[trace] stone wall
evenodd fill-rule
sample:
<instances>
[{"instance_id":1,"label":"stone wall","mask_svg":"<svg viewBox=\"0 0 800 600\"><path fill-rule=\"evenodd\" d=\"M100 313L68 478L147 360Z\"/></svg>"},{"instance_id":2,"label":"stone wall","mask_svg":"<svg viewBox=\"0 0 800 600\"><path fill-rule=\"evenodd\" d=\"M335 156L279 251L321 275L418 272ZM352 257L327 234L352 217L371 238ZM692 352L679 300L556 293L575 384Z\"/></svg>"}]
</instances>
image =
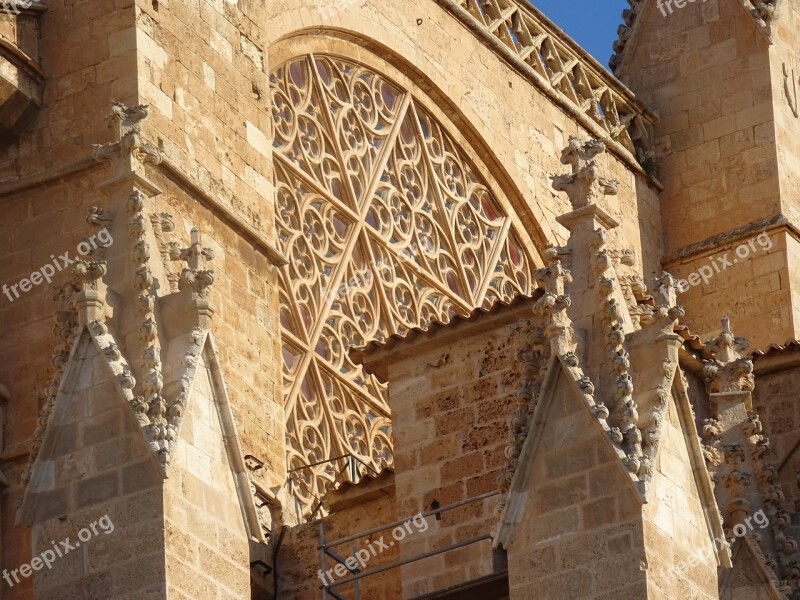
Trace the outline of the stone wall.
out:
<instances>
[{"instance_id":1,"label":"stone wall","mask_svg":"<svg viewBox=\"0 0 800 600\"><path fill-rule=\"evenodd\" d=\"M258 230L269 240L274 227L271 152L271 103L269 95L267 41L268 18L263 3L250 0L235 2L204 0L197 2L157 2L138 0L135 35L140 91L138 101L151 105L152 111L146 127L151 140L157 141L165 156L191 179L234 211L248 227Z\"/></svg>"},{"instance_id":2,"label":"stone wall","mask_svg":"<svg viewBox=\"0 0 800 600\"><path fill-rule=\"evenodd\" d=\"M320 539L320 522L302 524L287 531L278 558L278 569L280 590L279 597L289 600L316 600L321 597L321 584L320 576L321 564L319 547ZM408 515L399 515L396 509L393 485L384 493L339 510L334 504L333 512L324 519L324 538L329 542L393 522ZM378 540L387 545L392 541L391 529L370 536L366 536L349 543L332 547L333 551L346 559L359 550L368 550L372 556L364 563L367 570L390 564L398 560L403 543L396 544L384 550ZM378 600L401 600L400 569L394 569L359 580L360 597ZM353 598L353 583L332 588L345 598ZM344 579L349 575L341 576L335 572L323 575L329 583ZM326 572L337 564L331 557L326 557ZM331 499L342 496L334 491ZM355 490L343 493L345 497ZM280 534L276 530L275 539Z\"/></svg>"},{"instance_id":3,"label":"stone wall","mask_svg":"<svg viewBox=\"0 0 800 600\"><path fill-rule=\"evenodd\" d=\"M527 463L525 494L521 500L523 520L518 524L508 547L511 600L522 600L538 594L556 598L648 597L647 556L641 513L641 501L603 436L602 432L573 390L565 376L560 376L546 406L539 406L547 423L536 443L536 452Z\"/></svg>"},{"instance_id":4,"label":"stone wall","mask_svg":"<svg viewBox=\"0 0 800 600\"><path fill-rule=\"evenodd\" d=\"M777 156L780 182L782 211L794 228L786 241L786 264L788 284L791 291L791 316L794 327L791 337L800 338L800 273L796 267L800 258L800 241L797 229L800 224L800 152L800 67L800 53L798 47L800 24L800 7L793 3L785 3L774 26L774 48L770 55L770 67L772 79L776 143L779 151ZM784 339L774 339L773 343L784 343Z\"/></svg>"},{"instance_id":5,"label":"stone wall","mask_svg":"<svg viewBox=\"0 0 800 600\"><path fill-rule=\"evenodd\" d=\"M773 97L776 143L780 150L777 157L782 208L783 212L796 227L800 221L800 152L798 138L800 131L800 52L798 52L798 40L800 28L800 7L795 3L787 2L778 13L778 18L772 27L774 44L770 53L769 67L771 75L771 84L774 91ZM793 291L796 286L793 280Z\"/></svg>"},{"instance_id":6,"label":"stone wall","mask_svg":"<svg viewBox=\"0 0 800 600\"><path fill-rule=\"evenodd\" d=\"M171 213L176 229L164 239L186 247L192 227L202 230L205 244L213 248L216 279L210 295L216 311L211 330L219 341L221 366L245 452L263 460L270 487L285 484L285 418L281 397L276 271L266 256L265 246L274 243L269 72L287 58L321 47L333 48L351 59L386 68L453 130L454 138L475 157L492 185L503 191L540 251L547 242L564 242L565 232L554 218L568 209L565 199L549 189L549 175L566 171L558 156L570 135L589 135L563 107L553 102L443 7L432 0L351 3L328 15L309 0L278 3L163 0L52 0L41 18L40 56L47 78L42 105L29 127L1 159L0 282L15 283L51 260L50 255L71 251L91 229L84 221L91 206L99 206L114 215L117 231L124 232L125 205L103 197L97 185L108 178L108 169L91 161L92 145L112 140L106 121L112 101L151 105L142 133L161 150L166 163L147 167L147 177L162 188L146 214ZM441 434L444 444L397 437L408 450L398 456L398 515L425 509L434 498L441 503L492 489L502 458L513 375L513 355L502 331L460 351L473 369L471 382L457 382L464 370L456 361L430 372L442 393L408 409L433 436ZM0 295L0 381L11 390L3 465L13 484L3 497L3 567L17 567L42 545L23 527L12 527L14 502L22 496L20 482L51 372L47 359L57 342L50 332L56 307L44 285L9 303ZM608 200L607 210L622 222L621 235L636 250L641 273L656 274L663 243L657 188L613 153L603 157L605 174L620 180L620 194ZM490 571L493 555L485 542L477 551L469 549L407 569L410 590L425 588L420 582L434 563L430 586L440 587ZM434 523L438 546L488 529L493 500L462 509ZM201 542L222 549L222 538L184 539L177 528L196 526L189 518L201 508L197 505L170 513L164 534L175 549L169 560L197 570L205 567L188 548ZM123 276L115 274L112 328L122 327L122 349L135 338L132 299ZM426 488L410 471L424 466L439 472L437 488ZM472 419L469 434L454 430L455 419ZM11 589L10 598L31 598L30 586ZM127 242L117 237L116 260L128 256ZM177 489L168 488L167 505L179 504ZM133 594L140 582L125 578L121 586ZM417 552L424 544L412 541L402 552ZM161 280L158 295L169 291L169 282ZM55 283L65 283L67 275L60 272ZM152 508L159 504L152 498L142 504ZM496 396L481 396L492 385ZM211 583L232 589L223 579Z\"/></svg>"},{"instance_id":7,"label":"stone wall","mask_svg":"<svg viewBox=\"0 0 800 600\"><path fill-rule=\"evenodd\" d=\"M661 202L666 244L663 267L682 279L694 277L690 289L679 298L687 310L686 322L698 336L712 335L721 313L730 313L741 333L760 346L795 335L796 327L791 305L795 276L787 273L795 242L779 222L782 211L797 225L787 207L778 167L791 159L787 156L779 159L776 126L782 107L780 78L774 72L775 54L750 15L738 2L714 0L686 5L664 14L653 4L642 11L619 75L643 101L658 111L661 119L656 128L657 160L665 187ZM747 251L748 242L764 231L769 231L772 242ZM789 20L780 24L792 31ZM770 323L769 331L763 328L764 319ZM742 243L745 249L735 254Z\"/></svg>"},{"instance_id":8,"label":"stone wall","mask_svg":"<svg viewBox=\"0 0 800 600\"><path fill-rule=\"evenodd\" d=\"M495 491L498 477L507 461L504 453L508 438L508 416L512 412L522 372L518 353L524 348L525 329L508 324L529 315L531 308L527 304L521 308L499 307L494 314L478 316L474 322L461 322L430 334L421 334L411 341L400 341L365 358L371 369L380 364L388 376L395 442L395 460L396 500L399 512L409 515L431 510ZM403 598L412 598L491 574L496 570L491 540L480 542L410 564L402 568ZM496 495L429 518L430 530L412 534L401 546L401 557L408 558L491 533L496 521L494 509L498 501Z\"/></svg>"}]
</instances>

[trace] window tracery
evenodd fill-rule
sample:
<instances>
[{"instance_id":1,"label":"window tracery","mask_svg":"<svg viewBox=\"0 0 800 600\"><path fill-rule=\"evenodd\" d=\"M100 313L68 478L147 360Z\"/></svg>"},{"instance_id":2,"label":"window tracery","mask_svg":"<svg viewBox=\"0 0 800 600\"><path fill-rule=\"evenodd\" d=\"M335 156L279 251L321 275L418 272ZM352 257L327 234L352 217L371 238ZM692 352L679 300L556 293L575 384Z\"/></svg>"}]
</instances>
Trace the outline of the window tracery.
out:
<instances>
[{"instance_id":1,"label":"window tracery","mask_svg":"<svg viewBox=\"0 0 800 600\"><path fill-rule=\"evenodd\" d=\"M274 128L274 156L278 244L290 263L280 269L280 315L288 461L293 490L305 514L311 513L345 466L344 460L324 461L351 454L376 471L392 465L391 425L385 385L350 361L348 350L449 319L533 292L532 259L512 221L470 160L440 123L407 92L369 68L338 57L316 54L292 59L271 74Z\"/></svg>"}]
</instances>

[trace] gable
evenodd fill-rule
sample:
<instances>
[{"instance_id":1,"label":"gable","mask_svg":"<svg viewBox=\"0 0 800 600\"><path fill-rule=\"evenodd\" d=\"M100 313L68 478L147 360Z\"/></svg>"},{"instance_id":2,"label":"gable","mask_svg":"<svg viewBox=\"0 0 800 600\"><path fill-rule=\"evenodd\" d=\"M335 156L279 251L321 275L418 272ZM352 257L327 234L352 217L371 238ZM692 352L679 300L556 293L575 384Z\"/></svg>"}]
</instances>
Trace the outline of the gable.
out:
<instances>
[{"instance_id":1,"label":"gable","mask_svg":"<svg viewBox=\"0 0 800 600\"><path fill-rule=\"evenodd\" d=\"M554 384L542 399L536 416L546 422L546 426L538 430L530 455L522 458L519 482L512 490L505 518L508 528L502 541L508 552L510 587L522 597L599 597L612 590L628 597L644 597L646 572L641 569L645 555L641 516L642 507L639 495L613 449L603 437L604 433L574 389L568 374L557 364ZM607 566L611 560L616 566L612 577Z\"/></svg>"},{"instance_id":2,"label":"gable","mask_svg":"<svg viewBox=\"0 0 800 600\"><path fill-rule=\"evenodd\" d=\"M776 587L780 585L772 571L764 562L764 556L756 543L747 538L737 538L732 547L732 558L733 568L722 573L720 578L719 595L720 600L735 600L742 597L752 598L760 600L781 600L785 598Z\"/></svg>"},{"instance_id":3,"label":"gable","mask_svg":"<svg viewBox=\"0 0 800 600\"><path fill-rule=\"evenodd\" d=\"M518 535L523 539L536 539L543 543L554 535L577 532L584 517L612 522L639 513L641 505L638 493L602 427L591 413L558 359L553 364L532 421L529 434L523 449L495 543L507 547Z\"/></svg>"},{"instance_id":4,"label":"gable","mask_svg":"<svg viewBox=\"0 0 800 600\"><path fill-rule=\"evenodd\" d=\"M194 331L177 338L170 343L170 353L191 356L185 344L200 345L201 350L187 362L191 368L172 371L173 383L181 389L179 402L183 405L183 412L177 421L175 450L166 470L168 489L190 503L201 499L194 510L214 510L229 530L240 536L263 541L263 536L256 511L250 481L247 474L234 420L213 341L209 335Z\"/></svg>"},{"instance_id":5,"label":"gable","mask_svg":"<svg viewBox=\"0 0 800 600\"><path fill-rule=\"evenodd\" d=\"M138 470L141 490L156 484L161 480L155 462L119 384L118 377L85 327L71 351L48 421L41 447L32 468L32 476L18 516L19 521L31 524L72 513L76 510L121 495L123 483L117 475L119 469Z\"/></svg>"}]
</instances>

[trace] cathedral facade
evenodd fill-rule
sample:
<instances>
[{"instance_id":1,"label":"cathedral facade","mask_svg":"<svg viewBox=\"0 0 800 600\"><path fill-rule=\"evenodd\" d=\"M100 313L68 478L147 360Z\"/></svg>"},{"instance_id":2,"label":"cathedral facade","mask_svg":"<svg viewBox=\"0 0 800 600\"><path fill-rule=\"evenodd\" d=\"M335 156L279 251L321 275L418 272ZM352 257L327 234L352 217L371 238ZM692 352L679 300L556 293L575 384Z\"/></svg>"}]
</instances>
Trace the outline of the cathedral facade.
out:
<instances>
[{"instance_id":1,"label":"cathedral facade","mask_svg":"<svg viewBox=\"0 0 800 600\"><path fill-rule=\"evenodd\" d=\"M526 0L4 0L0 13L0 598L12 600L277 600L603 600L610 599L797 600L800 596L800 171L800 0L628 0L607 70Z\"/></svg>"}]
</instances>

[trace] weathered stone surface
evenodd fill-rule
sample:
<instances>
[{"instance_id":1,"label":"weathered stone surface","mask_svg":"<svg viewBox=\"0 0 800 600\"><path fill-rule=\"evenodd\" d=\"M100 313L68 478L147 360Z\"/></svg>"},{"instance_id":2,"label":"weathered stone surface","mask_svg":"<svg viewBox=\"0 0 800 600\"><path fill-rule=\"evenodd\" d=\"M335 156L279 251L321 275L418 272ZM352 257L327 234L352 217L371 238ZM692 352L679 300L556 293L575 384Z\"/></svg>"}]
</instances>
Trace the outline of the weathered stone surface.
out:
<instances>
[{"instance_id":1,"label":"weathered stone surface","mask_svg":"<svg viewBox=\"0 0 800 600\"><path fill-rule=\"evenodd\" d=\"M50 547L108 516L115 527L2 593L13 600L52 598L271 598L274 582L256 560L271 566L277 545L279 598L319 598L318 521L322 517L330 540L499 489L500 526L494 496L434 517L367 561L369 569L485 535L504 540L504 549L486 540L364 579L360 596L372 600L409 599L506 570L511 598L780 598L795 595L797 473L796 345L773 349L744 370L748 359L690 338L715 339L723 313L760 349L798 337L800 189L797 38L798 3L707 0L662 13L655 2L630 1L613 62L622 87L522 0L250 1L242 0L57 0L0 2L0 284L0 453L0 570L20 569ZM736 540L732 568L712 547L718 509L729 531L764 506L771 520L759 540ZM56 258L104 232L114 240L63 269ZM456 316L509 303L519 294L534 296L522 315L514 304L459 324ZM395 352L368 377L345 356L355 349L367 363L381 352ZM338 547L347 556L392 530ZM742 455L733 438L749 453L734 469L716 463ZM529 325L507 330L502 311ZM678 295L666 268L688 285ZM700 549L710 559L684 567ZM706 487L707 468L723 479Z\"/></svg>"}]
</instances>

